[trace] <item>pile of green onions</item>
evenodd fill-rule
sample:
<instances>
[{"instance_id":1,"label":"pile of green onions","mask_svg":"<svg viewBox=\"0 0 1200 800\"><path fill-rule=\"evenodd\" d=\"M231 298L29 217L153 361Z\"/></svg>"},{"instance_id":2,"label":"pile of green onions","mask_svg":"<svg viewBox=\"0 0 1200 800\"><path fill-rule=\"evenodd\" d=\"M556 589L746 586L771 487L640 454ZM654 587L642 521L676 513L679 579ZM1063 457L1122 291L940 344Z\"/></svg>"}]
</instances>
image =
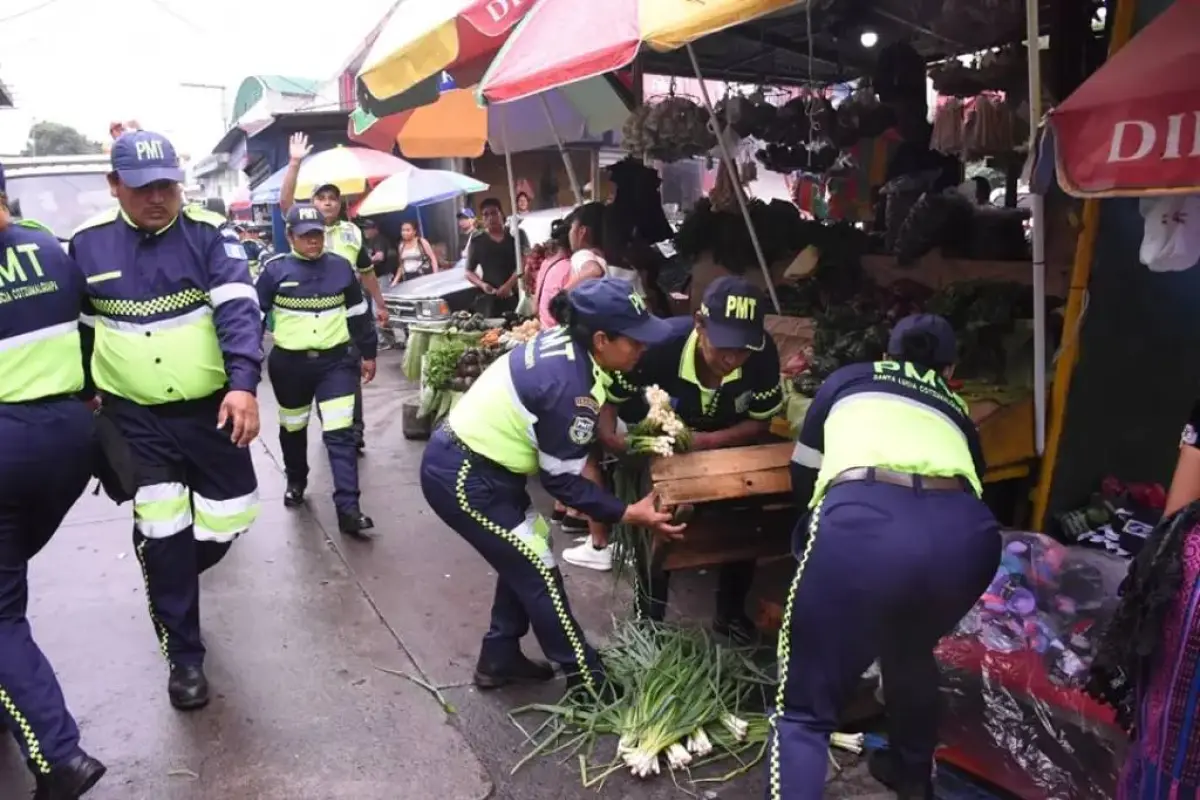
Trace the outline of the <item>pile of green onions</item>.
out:
<instances>
[{"instance_id":1,"label":"pile of green onions","mask_svg":"<svg viewBox=\"0 0 1200 800\"><path fill-rule=\"evenodd\" d=\"M602 651L614 700L601 701L579 689L555 705L539 704L512 711L513 720L526 736L532 751L514 768L514 772L535 756L566 752L566 758L578 755L583 785L600 785L609 775L626 768L639 779L662 773L663 762L672 773L727 759L735 760L739 766L724 776L693 781L725 781L753 767L764 755L769 727L766 715L747 710L761 705L773 679L755 664L749 652L721 646L707 632L650 622L622 621L616 623L611 645ZM537 711L547 717L535 731L526 731L517 718ZM615 737L615 750L605 744Z\"/></svg>"},{"instance_id":2,"label":"pile of green onions","mask_svg":"<svg viewBox=\"0 0 1200 800\"><path fill-rule=\"evenodd\" d=\"M645 398L649 412L645 419L630 428L626 441L627 451L632 454L645 455L655 455L665 457L689 450L691 442L691 432L678 416L672 408L670 395L656 385L645 388Z\"/></svg>"}]
</instances>

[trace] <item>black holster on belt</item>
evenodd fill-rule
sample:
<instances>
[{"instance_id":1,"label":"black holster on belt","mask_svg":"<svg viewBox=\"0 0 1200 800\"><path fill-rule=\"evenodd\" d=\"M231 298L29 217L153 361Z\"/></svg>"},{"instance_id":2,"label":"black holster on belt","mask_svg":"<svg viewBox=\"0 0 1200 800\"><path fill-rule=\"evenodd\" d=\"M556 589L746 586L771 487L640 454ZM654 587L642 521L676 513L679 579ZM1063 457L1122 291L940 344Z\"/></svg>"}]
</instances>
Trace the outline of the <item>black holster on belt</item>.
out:
<instances>
[{"instance_id":1,"label":"black holster on belt","mask_svg":"<svg viewBox=\"0 0 1200 800\"><path fill-rule=\"evenodd\" d=\"M132 453L127 441L112 417L101 407L95 414L95 429L96 446L94 455L92 473L100 482L94 493L99 494L100 487L117 505L133 500L137 489L136 471Z\"/></svg>"}]
</instances>

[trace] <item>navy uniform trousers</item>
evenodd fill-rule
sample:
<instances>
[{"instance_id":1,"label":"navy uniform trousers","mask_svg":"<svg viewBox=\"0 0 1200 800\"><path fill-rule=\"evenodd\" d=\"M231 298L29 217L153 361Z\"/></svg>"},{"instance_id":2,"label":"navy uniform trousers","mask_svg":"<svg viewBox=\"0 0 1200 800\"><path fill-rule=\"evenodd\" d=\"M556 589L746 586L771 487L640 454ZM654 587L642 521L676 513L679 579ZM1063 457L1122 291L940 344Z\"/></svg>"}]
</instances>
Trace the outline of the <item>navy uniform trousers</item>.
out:
<instances>
[{"instance_id":1,"label":"navy uniform trousers","mask_svg":"<svg viewBox=\"0 0 1200 800\"><path fill-rule=\"evenodd\" d=\"M223 559L235 538L250 526L258 512L257 482L249 449L238 447L230 441L230 427L216 428L221 393L207 398L150 407L106 395L103 406L129 445L138 487L134 500L134 548L143 572L151 618L161 651L170 663L182 666L202 666L205 654L200 625L199 576Z\"/></svg>"},{"instance_id":2,"label":"navy uniform trousers","mask_svg":"<svg viewBox=\"0 0 1200 800\"><path fill-rule=\"evenodd\" d=\"M939 692L934 647L970 609L993 578L999 563L1001 544L998 524L987 507L968 490L907 488L871 480L833 484L796 533L797 573L790 591L779 643L779 684L769 758L768 800L818 800L824 795L829 740L864 671L879 657L883 676L890 747L897 758L901 780L918 784L929 780L937 739Z\"/></svg>"},{"instance_id":3,"label":"navy uniform trousers","mask_svg":"<svg viewBox=\"0 0 1200 800\"><path fill-rule=\"evenodd\" d=\"M91 474L93 415L79 400L64 399L37 403L0 405L0 534L0 717L19 743L22 753L35 771L43 774L79 753L79 731L66 705L53 669L33 639L26 613L28 601L27 564L49 541L70 509L85 489Z\"/></svg>"},{"instance_id":4,"label":"navy uniform trousers","mask_svg":"<svg viewBox=\"0 0 1200 800\"><path fill-rule=\"evenodd\" d=\"M498 574L489 629L483 640L480 661L483 666L500 669L520 655L520 640L532 627L544 654L570 677L575 676L584 684L598 690L602 669L597 653L590 647L568 604L561 573L554 563L547 525L533 513L524 475L518 475L468 450L443 425L432 435L423 455L420 473L423 495L435 513L483 556Z\"/></svg>"},{"instance_id":5,"label":"navy uniform trousers","mask_svg":"<svg viewBox=\"0 0 1200 800\"><path fill-rule=\"evenodd\" d=\"M358 468L353 416L357 406L356 393L360 374L358 353L347 346L324 351L288 351L275 346L268 357L268 372L279 407L280 419L280 442L288 485L306 486L309 468L307 457L308 444L307 429L314 399L322 422L322 436L328 454L334 487L333 499L337 510L345 514L358 514L359 504Z\"/></svg>"}]
</instances>

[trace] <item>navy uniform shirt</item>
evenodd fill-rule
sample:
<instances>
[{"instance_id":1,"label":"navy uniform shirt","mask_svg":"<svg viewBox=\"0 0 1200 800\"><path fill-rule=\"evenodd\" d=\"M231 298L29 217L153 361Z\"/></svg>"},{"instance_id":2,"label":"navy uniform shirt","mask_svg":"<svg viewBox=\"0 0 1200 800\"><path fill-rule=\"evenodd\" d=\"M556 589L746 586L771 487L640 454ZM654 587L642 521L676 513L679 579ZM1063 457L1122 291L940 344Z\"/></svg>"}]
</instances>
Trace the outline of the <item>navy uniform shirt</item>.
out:
<instances>
[{"instance_id":1,"label":"navy uniform shirt","mask_svg":"<svg viewBox=\"0 0 1200 800\"><path fill-rule=\"evenodd\" d=\"M797 472L813 487L810 506L817 504L832 478L850 468L877 467L915 475L966 478L978 494L986 467L977 429L969 414L967 404L951 390L937 370L923 369L909 362L880 361L845 365L829 376L819 389L804 419L792 460L799 470L793 470L793 483L798 484ZM793 485L793 491L803 495L805 487Z\"/></svg>"},{"instance_id":2,"label":"navy uniform shirt","mask_svg":"<svg viewBox=\"0 0 1200 800\"><path fill-rule=\"evenodd\" d=\"M85 387L85 370L79 327L85 292L84 278L78 266L63 250L59 240L47 230L30 221L14 221L0 233L0 403L18 403L77 393Z\"/></svg>"},{"instance_id":3,"label":"navy uniform shirt","mask_svg":"<svg viewBox=\"0 0 1200 800\"><path fill-rule=\"evenodd\" d=\"M358 281L351 265L344 257L326 252L312 261L289 253L275 256L267 261L256 285L262 314L274 314L274 339L277 347L288 350L332 350L353 340L364 359L374 360L377 350L376 332Z\"/></svg>"},{"instance_id":4,"label":"navy uniform shirt","mask_svg":"<svg viewBox=\"0 0 1200 800\"><path fill-rule=\"evenodd\" d=\"M235 232L220 215L195 206L185 206L177 218L159 231L141 231L117 208L89 220L74 233L69 249L87 279L89 307L84 321L96 326L92 371L98 389L147 406L205 398L225 389L255 392L260 378L262 355L262 322L245 252Z\"/></svg>"},{"instance_id":5,"label":"navy uniform shirt","mask_svg":"<svg viewBox=\"0 0 1200 800\"><path fill-rule=\"evenodd\" d=\"M627 420L641 420L648 411L644 397L644 388L655 384L671 396L677 416L691 429L702 432L721 431L747 419L767 420L776 415L783 405L783 393L780 381L780 360L773 339L766 335L763 350L753 352L743 366L726 377L718 387L710 389L701 385L696 372L698 338L693 317L677 317L666 320L673 330L673 336L664 343L648 349L630 374L616 374L609 392L611 401L622 405L621 416Z\"/></svg>"},{"instance_id":6,"label":"navy uniform shirt","mask_svg":"<svg viewBox=\"0 0 1200 800\"><path fill-rule=\"evenodd\" d=\"M535 338L509 352L488 367L450 412L448 422L457 437L476 453L519 475L538 474L545 489L562 503L600 522L618 522L625 513L625 503L581 475L595 440L597 421L610 379L587 352L558 327L540 332Z\"/></svg>"}]
</instances>

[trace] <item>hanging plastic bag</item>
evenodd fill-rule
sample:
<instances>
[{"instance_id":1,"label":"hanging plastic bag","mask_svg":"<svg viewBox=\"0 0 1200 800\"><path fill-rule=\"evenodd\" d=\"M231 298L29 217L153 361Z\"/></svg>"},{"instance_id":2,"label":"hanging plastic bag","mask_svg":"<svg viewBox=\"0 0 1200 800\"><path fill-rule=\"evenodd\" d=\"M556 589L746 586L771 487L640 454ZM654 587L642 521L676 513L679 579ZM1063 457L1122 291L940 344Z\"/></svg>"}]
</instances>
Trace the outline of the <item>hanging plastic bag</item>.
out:
<instances>
[{"instance_id":1,"label":"hanging plastic bag","mask_svg":"<svg viewBox=\"0 0 1200 800\"><path fill-rule=\"evenodd\" d=\"M1145 230L1140 252L1140 260L1151 270L1157 272L1169 272L1186 270L1200 262L1200 195L1165 197L1147 198L1140 201L1140 209L1145 219Z\"/></svg>"}]
</instances>

